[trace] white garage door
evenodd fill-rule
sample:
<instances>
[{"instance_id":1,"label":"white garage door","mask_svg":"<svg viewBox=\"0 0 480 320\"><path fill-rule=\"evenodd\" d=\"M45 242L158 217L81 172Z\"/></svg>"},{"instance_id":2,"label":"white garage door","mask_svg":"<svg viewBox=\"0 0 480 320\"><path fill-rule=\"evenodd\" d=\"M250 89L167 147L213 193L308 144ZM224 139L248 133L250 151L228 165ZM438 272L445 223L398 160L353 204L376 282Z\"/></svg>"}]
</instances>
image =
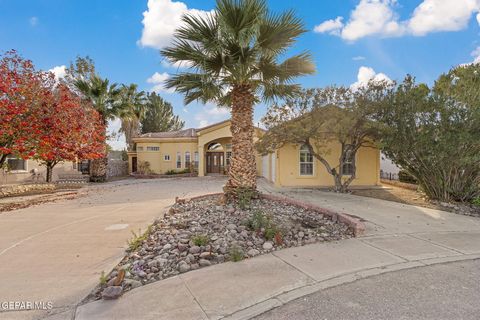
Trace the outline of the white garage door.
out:
<instances>
[{"instance_id":1,"label":"white garage door","mask_svg":"<svg viewBox=\"0 0 480 320\"><path fill-rule=\"evenodd\" d=\"M277 154L273 153L271 155L271 170L272 174L271 181L275 182L276 174L276 155Z\"/></svg>"},{"instance_id":2,"label":"white garage door","mask_svg":"<svg viewBox=\"0 0 480 320\"><path fill-rule=\"evenodd\" d=\"M268 174L268 166L269 156L267 155L262 157L262 176L268 179L269 179Z\"/></svg>"}]
</instances>

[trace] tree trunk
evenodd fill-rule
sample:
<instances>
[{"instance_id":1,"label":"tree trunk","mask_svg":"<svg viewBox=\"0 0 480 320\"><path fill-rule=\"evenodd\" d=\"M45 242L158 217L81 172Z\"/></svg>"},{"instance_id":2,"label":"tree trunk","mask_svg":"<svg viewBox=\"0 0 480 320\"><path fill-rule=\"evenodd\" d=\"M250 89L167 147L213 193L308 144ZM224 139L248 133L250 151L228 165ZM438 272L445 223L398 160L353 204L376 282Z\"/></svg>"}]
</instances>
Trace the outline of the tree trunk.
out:
<instances>
[{"instance_id":1,"label":"tree trunk","mask_svg":"<svg viewBox=\"0 0 480 320\"><path fill-rule=\"evenodd\" d=\"M8 155L9 154L2 154L0 157L0 168L2 168L7 159Z\"/></svg>"},{"instance_id":2,"label":"tree trunk","mask_svg":"<svg viewBox=\"0 0 480 320\"><path fill-rule=\"evenodd\" d=\"M95 159L90 162L90 181L93 182L105 182L107 178L107 171L108 159L106 156L105 158Z\"/></svg>"},{"instance_id":3,"label":"tree trunk","mask_svg":"<svg viewBox=\"0 0 480 320\"><path fill-rule=\"evenodd\" d=\"M238 188L245 189L252 191L256 191L256 172L255 153L253 139L254 130L253 121L253 106L254 98L249 85L238 85L233 87L232 94L231 127L232 139L232 153L229 171L229 178L225 187L225 192L228 197L235 197Z\"/></svg>"},{"instance_id":4,"label":"tree trunk","mask_svg":"<svg viewBox=\"0 0 480 320\"><path fill-rule=\"evenodd\" d=\"M46 182L48 183L52 182L53 169L58 162L59 161L54 161L52 162L47 162L46 165L47 170L46 175Z\"/></svg>"}]
</instances>

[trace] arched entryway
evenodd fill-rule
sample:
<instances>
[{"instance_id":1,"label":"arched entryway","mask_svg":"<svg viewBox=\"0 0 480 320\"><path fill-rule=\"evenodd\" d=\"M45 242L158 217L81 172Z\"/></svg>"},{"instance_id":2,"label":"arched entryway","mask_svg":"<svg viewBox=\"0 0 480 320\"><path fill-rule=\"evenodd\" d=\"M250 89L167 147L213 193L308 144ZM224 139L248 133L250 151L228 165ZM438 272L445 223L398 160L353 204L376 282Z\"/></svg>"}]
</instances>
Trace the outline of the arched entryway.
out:
<instances>
[{"instance_id":1,"label":"arched entryway","mask_svg":"<svg viewBox=\"0 0 480 320\"><path fill-rule=\"evenodd\" d=\"M205 147L205 166L206 174L227 174L231 156L231 138L221 139L208 143Z\"/></svg>"}]
</instances>

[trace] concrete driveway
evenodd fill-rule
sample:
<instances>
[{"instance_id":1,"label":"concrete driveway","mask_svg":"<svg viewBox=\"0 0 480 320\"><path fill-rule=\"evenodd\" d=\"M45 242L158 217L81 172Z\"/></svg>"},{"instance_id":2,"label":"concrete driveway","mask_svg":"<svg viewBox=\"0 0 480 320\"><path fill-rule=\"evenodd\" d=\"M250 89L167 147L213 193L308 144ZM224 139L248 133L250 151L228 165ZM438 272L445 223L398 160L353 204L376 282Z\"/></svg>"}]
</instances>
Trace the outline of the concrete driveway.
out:
<instances>
[{"instance_id":1,"label":"concrete driveway","mask_svg":"<svg viewBox=\"0 0 480 320\"><path fill-rule=\"evenodd\" d=\"M31 302L52 302L53 308L52 312L38 311L9 312L4 310L0 310L0 319L39 319L49 314L62 312L62 319L69 319L68 315L74 306L89 293L98 282L102 270L109 272L123 257L127 239L131 237L131 231L145 230L147 225L164 213L166 207L172 204L175 197L186 197L221 191L225 178L204 177L206 178L191 178L144 180L123 180L100 185L94 185L81 190L86 195L77 199L42 205L0 214L0 302L20 301Z\"/></svg>"}]
</instances>

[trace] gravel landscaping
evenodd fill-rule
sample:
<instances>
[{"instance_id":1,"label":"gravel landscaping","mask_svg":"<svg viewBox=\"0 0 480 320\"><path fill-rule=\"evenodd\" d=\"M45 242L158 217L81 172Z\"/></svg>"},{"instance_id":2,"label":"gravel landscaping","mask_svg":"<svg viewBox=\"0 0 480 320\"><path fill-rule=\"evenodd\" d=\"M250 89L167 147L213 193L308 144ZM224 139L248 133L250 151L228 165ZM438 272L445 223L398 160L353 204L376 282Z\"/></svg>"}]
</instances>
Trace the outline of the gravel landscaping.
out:
<instances>
[{"instance_id":1,"label":"gravel landscaping","mask_svg":"<svg viewBox=\"0 0 480 320\"><path fill-rule=\"evenodd\" d=\"M330 217L315 211L273 200L257 199L233 205L223 205L221 196L215 195L186 201L181 200L171 207L162 219L157 220L146 232L134 234L129 243L129 249L126 256L114 271L102 277L101 283L86 300L118 298L123 292L136 287L177 275L192 270L228 261L238 261L285 248L299 246L319 242L339 240L352 237L353 233L346 224L332 221Z\"/></svg>"}]
</instances>

